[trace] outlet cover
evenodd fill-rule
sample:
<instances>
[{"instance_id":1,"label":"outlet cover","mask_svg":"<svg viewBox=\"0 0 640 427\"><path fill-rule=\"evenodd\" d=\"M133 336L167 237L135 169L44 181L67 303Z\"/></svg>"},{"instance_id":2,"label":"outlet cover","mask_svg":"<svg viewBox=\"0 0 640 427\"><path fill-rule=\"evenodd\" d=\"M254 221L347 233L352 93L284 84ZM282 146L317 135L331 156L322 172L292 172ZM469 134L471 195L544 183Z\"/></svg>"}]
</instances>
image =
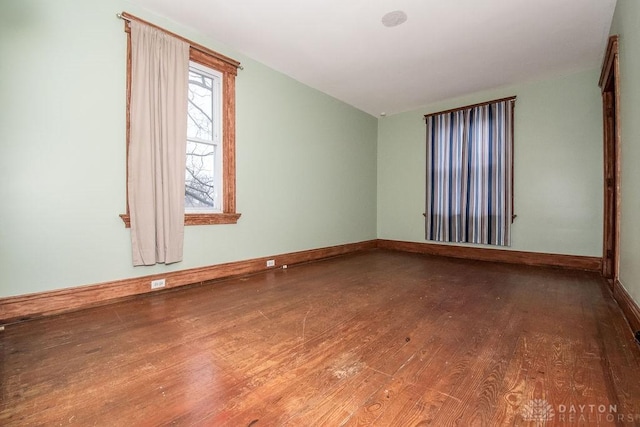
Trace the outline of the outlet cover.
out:
<instances>
[{"instance_id":1,"label":"outlet cover","mask_svg":"<svg viewBox=\"0 0 640 427\"><path fill-rule=\"evenodd\" d=\"M275 265L275 260L267 260L266 262L266 266L269 267L274 267Z\"/></svg>"},{"instance_id":2,"label":"outlet cover","mask_svg":"<svg viewBox=\"0 0 640 427\"><path fill-rule=\"evenodd\" d=\"M151 289L156 289L165 287L166 284L165 279L157 279L159 280L155 280L151 281Z\"/></svg>"}]
</instances>

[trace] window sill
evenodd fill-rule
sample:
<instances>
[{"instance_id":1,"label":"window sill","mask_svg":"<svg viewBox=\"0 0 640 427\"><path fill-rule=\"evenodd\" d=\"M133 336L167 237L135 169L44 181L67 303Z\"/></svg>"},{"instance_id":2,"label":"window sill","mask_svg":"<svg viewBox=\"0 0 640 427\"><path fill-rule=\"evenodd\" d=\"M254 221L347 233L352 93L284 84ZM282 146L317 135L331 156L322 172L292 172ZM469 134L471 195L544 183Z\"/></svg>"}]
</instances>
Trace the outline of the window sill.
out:
<instances>
[{"instance_id":1,"label":"window sill","mask_svg":"<svg viewBox=\"0 0 640 427\"><path fill-rule=\"evenodd\" d=\"M236 224L241 214L239 213L217 213L213 214L185 214L185 226L200 225L232 224ZM130 228L130 218L129 214L120 214L120 217L123 221L126 228Z\"/></svg>"}]
</instances>

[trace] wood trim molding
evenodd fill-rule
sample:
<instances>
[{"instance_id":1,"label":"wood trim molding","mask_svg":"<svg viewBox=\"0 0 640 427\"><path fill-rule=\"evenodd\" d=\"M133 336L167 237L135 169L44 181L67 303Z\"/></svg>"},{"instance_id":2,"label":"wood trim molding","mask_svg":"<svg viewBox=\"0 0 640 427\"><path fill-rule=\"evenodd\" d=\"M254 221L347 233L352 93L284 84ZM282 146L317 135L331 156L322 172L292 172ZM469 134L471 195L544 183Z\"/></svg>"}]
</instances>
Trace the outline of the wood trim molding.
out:
<instances>
[{"instance_id":1,"label":"wood trim molding","mask_svg":"<svg viewBox=\"0 0 640 427\"><path fill-rule=\"evenodd\" d=\"M609 79L614 71L614 63L616 58L618 54L618 35L611 35L608 40L607 46L601 69L601 73L599 81L599 85L604 92L606 84Z\"/></svg>"},{"instance_id":2,"label":"wood trim molding","mask_svg":"<svg viewBox=\"0 0 640 427\"><path fill-rule=\"evenodd\" d=\"M629 294L621 283L619 279L616 279L613 284L613 288L612 290L614 298L622 310L630 325L632 331L640 331L640 307Z\"/></svg>"},{"instance_id":3,"label":"wood trim molding","mask_svg":"<svg viewBox=\"0 0 640 427\"><path fill-rule=\"evenodd\" d=\"M196 213L187 213L184 217L184 226L199 225L235 224L237 223L241 215L240 213L212 213L208 214ZM125 225L125 228L130 228L130 214L119 214Z\"/></svg>"},{"instance_id":4,"label":"wood trim molding","mask_svg":"<svg viewBox=\"0 0 640 427\"><path fill-rule=\"evenodd\" d=\"M619 258L621 210L620 167L621 150L620 107L620 93L618 55L618 35L613 35L609 37L607 48L603 62L599 83L602 92L603 114L603 214L603 264L602 275L607 278L612 286L617 279L619 271Z\"/></svg>"},{"instance_id":5,"label":"wood trim molding","mask_svg":"<svg viewBox=\"0 0 640 427\"><path fill-rule=\"evenodd\" d=\"M556 267L600 272L602 259L598 257L594 257L528 252L448 245L428 243L421 243L401 241L379 239L377 247L385 249L465 259L537 266Z\"/></svg>"},{"instance_id":6,"label":"wood trim molding","mask_svg":"<svg viewBox=\"0 0 640 427\"><path fill-rule=\"evenodd\" d=\"M468 105L447 110L426 114L424 116L425 119L429 117L443 114L447 114L459 111L487 105L501 102L506 101L511 101L515 103L517 96L512 96L510 97L502 98L484 102Z\"/></svg>"},{"instance_id":7,"label":"wood trim molding","mask_svg":"<svg viewBox=\"0 0 640 427\"><path fill-rule=\"evenodd\" d=\"M197 268L151 275L91 285L75 287L39 293L0 298L0 323L9 323L101 305L118 299L159 291L150 289L150 281L163 278L166 280L166 286L161 291L178 287L262 272L287 265L294 265L376 248L457 258L538 266L569 268L600 272L602 258L514 251L379 239L303 251L282 254ZM640 329L640 310L618 281L614 295L634 328ZM266 261L272 259L276 261L276 266L267 268Z\"/></svg>"},{"instance_id":8,"label":"wood trim molding","mask_svg":"<svg viewBox=\"0 0 640 427\"><path fill-rule=\"evenodd\" d=\"M156 29L166 34L189 44L191 48L206 55L213 57L233 68L232 73L237 73L237 68L242 68L240 62L217 52L163 28L126 12L121 12L117 16L125 21L125 27L125 32L130 32L129 26L126 23L128 21L136 21Z\"/></svg>"},{"instance_id":9,"label":"wood trim molding","mask_svg":"<svg viewBox=\"0 0 640 427\"><path fill-rule=\"evenodd\" d=\"M276 255L204 267L144 276L92 285L76 287L19 296L0 298L0 323L9 323L86 308L111 302L117 299L159 291L150 289L150 281L163 278L166 280L166 286L160 291L177 287L261 272L278 268L284 265L294 265L376 248L376 240L358 242L322 248ZM272 259L276 261L276 266L267 268L266 261Z\"/></svg>"}]
</instances>

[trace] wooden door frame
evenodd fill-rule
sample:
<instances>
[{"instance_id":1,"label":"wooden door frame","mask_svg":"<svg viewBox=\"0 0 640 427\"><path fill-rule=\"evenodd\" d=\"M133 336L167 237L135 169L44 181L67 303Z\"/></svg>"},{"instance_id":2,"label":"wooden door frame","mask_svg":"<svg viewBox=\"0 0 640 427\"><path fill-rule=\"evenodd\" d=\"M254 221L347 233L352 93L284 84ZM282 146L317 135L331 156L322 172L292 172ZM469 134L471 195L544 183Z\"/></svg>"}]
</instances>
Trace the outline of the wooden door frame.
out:
<instances>
[{"instance_id":1,"label":"wooden door frame","mask_svg":"<svg viewBox=\"0 0 640 427\"><path fill-rule=\"evenodd\" d=\"M601 89L603 106L603 129L604 177L604 212L602 274L613 285L618 278L619 267L620 215L620 120L619 103L620 97L618 55L618 35L611 35L609 39L600 77L599 84Z\"/></svg>"}]
</instances>

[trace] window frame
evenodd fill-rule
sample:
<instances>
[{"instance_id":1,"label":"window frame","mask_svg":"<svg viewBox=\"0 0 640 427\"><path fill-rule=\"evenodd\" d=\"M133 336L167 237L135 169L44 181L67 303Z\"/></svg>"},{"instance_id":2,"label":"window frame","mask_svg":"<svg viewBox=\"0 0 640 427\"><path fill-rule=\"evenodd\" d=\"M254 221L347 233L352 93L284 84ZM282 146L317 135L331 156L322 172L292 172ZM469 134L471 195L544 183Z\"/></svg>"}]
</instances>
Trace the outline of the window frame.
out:
<instances>
[{"instance_id":1,"label":"window frame","mask_svg":"<svg viewBox=\"0 0 640 427\"><path fill-rule=\"evenodd\" d=\"M189 60L219 72L222 76L222 183L222 212L192 213L185 213L185 226L197 225L236 224L242 214L236 212L236 190L235 109L235 78L237 74L237 69L241 67L239 62L134 16L124 12L119 15L125 22L124 29L127 38L126 81L126 135L127 183L128 181L128 163L130 136L131 67L131 39L129 21L136 20L157 29L186 42L190 45L189 52ZM126 207L126 214L119 214L126 228L130 228L129 204L128 190L127 188Z\"/></svg>"},{"instance_id":2,"label":"window frame","mask_svg":"<svg viewBox=\"0 0 640 427\"><path fill-rule=\"evenodd\" d=\"M185 214L202 213L222 213L222 200L220 188L223 188L224 177L222 171L222 147L223 143L222 124L222 107L223 103L222 88L222 73L196 62L189 61L189 74L194 73L211 79L212 83L211 93L212 95L212 133L210 141L194 137L190 137L188 132L186 137L187 147L190 143L210 145L213 150L213 169L214 193L218 193L216 198L214 194L214 203L212 207L186 207L186 188L185 191ZM189 157L189 153L187 153L187 158Z\"/></svg>"}]
</instances>

